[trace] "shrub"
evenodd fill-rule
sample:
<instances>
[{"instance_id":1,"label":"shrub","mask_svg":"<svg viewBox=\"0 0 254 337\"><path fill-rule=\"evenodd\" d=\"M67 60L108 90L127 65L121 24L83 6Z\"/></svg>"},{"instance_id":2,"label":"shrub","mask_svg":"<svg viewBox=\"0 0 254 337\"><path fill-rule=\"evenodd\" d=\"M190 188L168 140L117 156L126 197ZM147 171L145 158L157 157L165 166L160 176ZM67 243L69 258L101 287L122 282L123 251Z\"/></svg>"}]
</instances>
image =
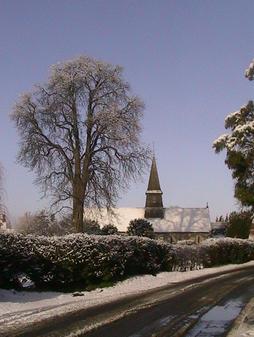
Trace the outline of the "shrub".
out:
<instances>
[{"instance_id":1,"label":"shrub","mask_svg":"<svg viewBox=\"0 0 254 337\"><path fill-rule=\"evenodd\" d=\"M144 237L153 238L154 236L154 231L151 223L144 219L135 219L131 221L130 221L127 231L128 235L133 236L140 236Z\"/></svg>"},{"instance_id":2,"label":"shrub","mask_svg":"<svg viewBox=\"0 0 254 337\"><path fill-rule=\"evenodd\" d=\"M107 224L109 225L104 225L101 230L101 234L104 235L113 235L118 233L118 231L117 227L111 224Z\"/></svg>"},{"instance_id":3,"label":"shrub","mask_svg":"<svg viewBox=\"0 0 254 337\"><path fill-rule=\"evenodd\" d=\"M249 237L250 229L251 227L253 214L249 211L243 211L239 213L235 212L233 212L229 215L228 226L226 232L226 236L235 238L239 238L246 239Z\"/></svg>"},{"instance_id":4,"label":"shrub","mask_svg":"<svg viewBox=\"0 0 254 337\"><path fill-rule=\"evenodd\" d=\"M114 282L125 277L132 275L150 273L154 274L161 270L165 270L168 246L151 239L133 237L88 235L84 234L74 234L61 237L41 237L29 235L0 233L0 259L1 281L3 287L11 287L15 286L13 280L17 274L25 273L34 283L37 288L58 289L69 289L84 288L92 284L99 284L105 282Z\"/></svg>"},{"instance_id":5,"label":"shrub","mask_svg":"<svg viewBox=\"0 0 254 337\"><path fill-rule=\"evenodd\" d=\"M101 234L101 231L100 226L98 222L94 220L84 219L84 232L87 234L92 234L97 235Z\"/></svg>"},{"instance_id":6,"label":"shrub","mask_svg":"<svg viewBox=\"0 0 254 337\"><path fill-rule=\"evenodd\" d=\"M224 238L219 239L209 239L203 242L200 246L203 262L204 267L210 267L228 264L234 263L233 264L243 263L254 259L254 242L249 240L238 239Z\"/></svg>"}]
</instances>

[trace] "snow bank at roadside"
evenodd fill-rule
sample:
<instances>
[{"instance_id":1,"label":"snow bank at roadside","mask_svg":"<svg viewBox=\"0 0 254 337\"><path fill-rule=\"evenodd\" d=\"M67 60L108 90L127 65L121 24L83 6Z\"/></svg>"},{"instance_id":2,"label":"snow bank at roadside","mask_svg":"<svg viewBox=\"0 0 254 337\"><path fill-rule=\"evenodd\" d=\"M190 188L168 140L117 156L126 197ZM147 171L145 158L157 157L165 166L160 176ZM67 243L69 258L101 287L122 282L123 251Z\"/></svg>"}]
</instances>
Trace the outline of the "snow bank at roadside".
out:
<instances>
[{"instance_id":1,"label":"snow bank at roadside","mask_svg":"<svg viewBox=\"0 0 254 337\"><path fill-rule=\"evenodd\" d=\"M233 270L243 266L254 266L254 261L240 265L231 265L220 267L184 272L164 272L160 273L155 276L147 275L134 277L118 283L114 286L109 288L99 289L89 292L83 292L84 296L78 297L73 297L72 293L46 292L18 292L11 290L6 290L0 289L0 329L13 326L12 324L29 323L49 317L61 315L61 314L93 306L99 304L107 303L124 297L133 294L137 294L143 291L186 280L190 280L200 276L209 275L219 272Z\"/></svg>"}]
</instances>

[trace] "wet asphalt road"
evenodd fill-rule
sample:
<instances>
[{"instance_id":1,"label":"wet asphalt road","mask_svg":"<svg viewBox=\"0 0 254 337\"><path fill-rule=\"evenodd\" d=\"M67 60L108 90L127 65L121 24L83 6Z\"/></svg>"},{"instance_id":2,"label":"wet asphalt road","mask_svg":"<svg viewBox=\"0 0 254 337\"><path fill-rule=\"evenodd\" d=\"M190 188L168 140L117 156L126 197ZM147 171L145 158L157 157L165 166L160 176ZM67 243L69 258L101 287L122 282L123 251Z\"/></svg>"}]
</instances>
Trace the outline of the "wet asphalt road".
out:
<instances>
[{"instance_id":1,"label":"wet asphalt road","mask_svg":"<svg viewBox=\"0 0 254 337\"><path fill-rule=\"evenodd\" d=\"M163 337L174 336L205 337L226 336L229 329L234 320L246 303L254 294L254 269L235 273L206 282L200 282L198 286L192 286L188 287L153 306L146 308L121 319L110 324L103 326L83 335L88 337L110 337L114 336L129 337ZM209 319L208 314L214 306L220 314ZM228 314L231 309L235 309L231 316ZM225 307L225 314L221 309ZM204 319L207 315L208 320Z\"/></svg>"},{"instance_id":2,"label":"wet asphalt road","mask_svg":"<svg viewBox=\"0 0 254 337\"><path fill-rule=\"evenodd\" d=\"M177 337L181 336L192 337L209 337L226 336L235 318L250 298L254 297L254 267L244 267L232 272L218 273L212 276L203 276L191 281L187 281L159 288L134 296L130 296L118 301L83 310L56 318L49 319L35 325L23 327L11 335L5 334L0 334L1 337L65 337L69 336L104 337Z\"/></svg>"}]
</instances>

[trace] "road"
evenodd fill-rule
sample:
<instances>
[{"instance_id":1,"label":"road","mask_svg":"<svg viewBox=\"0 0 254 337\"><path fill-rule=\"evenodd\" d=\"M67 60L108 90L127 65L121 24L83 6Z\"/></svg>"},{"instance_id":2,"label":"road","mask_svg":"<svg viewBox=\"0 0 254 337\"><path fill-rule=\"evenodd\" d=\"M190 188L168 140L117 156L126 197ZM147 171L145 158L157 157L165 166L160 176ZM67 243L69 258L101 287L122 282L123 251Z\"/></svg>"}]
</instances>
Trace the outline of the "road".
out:
<instances>
[{"instance_id":1,"label":"road","mask_svg":"<svg viewBox=\"0 0 254 337\"><path fill-rule=\"evenodd\" d=\"M254 267L249 265L230 272L218 273L211 276L204 276L191 280L151 290L135 296L130 296L120 300L88 309L84 309L61 317L49 319L32 326L27 326L21 330L12 333L12 337L63 337L67 336L106 337L178 337L182 336L191 337L209 337L226 336L234 320L248 301L254 296ZM0 336L9 337L7 334Z\"/></svg>"}]
</instances>

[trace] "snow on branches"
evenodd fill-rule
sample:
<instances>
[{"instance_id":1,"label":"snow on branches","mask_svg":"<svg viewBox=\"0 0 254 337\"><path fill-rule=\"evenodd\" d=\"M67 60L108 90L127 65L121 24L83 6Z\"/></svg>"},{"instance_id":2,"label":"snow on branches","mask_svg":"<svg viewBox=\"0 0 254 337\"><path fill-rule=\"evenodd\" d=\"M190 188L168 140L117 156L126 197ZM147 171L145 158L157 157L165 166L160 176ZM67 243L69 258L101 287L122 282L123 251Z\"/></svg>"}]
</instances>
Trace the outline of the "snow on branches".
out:
<instances>
[{"instance_id":1,"label":"snow on branches","mask_svg":"<svg viewBox=\"0 0 254 337\"><path fill-rule=\"evenodd\" d=\"M250 64L249 66L245 71L245 78L246 76L249 80L253 80L254 78L254 59L253 59Z\"/></svg>"},{"instance_id":2,"label":"snow on branches","mask_svg":"<svg viewBox=\"0 0 254 337\"><path fill-rule=\"evenodd\" d=\"M239 151L241 148L240 146L246 146L251 143L254 144L254 106L253 101L249 101L246 105L242 106L239 110L229 114L225 119L225 129L231 129L231 133L224 134L219 137L213 142L213 146L216 152L219 152L224 149L227 149L228 151L235 150Z\"/></svg>"},{"instance_id":3,"label":"snow on branches","mask_svg":"<svg viewBox=\"0 0 254 337\"><path fill-rule=\"evenodd\" d=\"M242 106L239 110L231 113L225 118L225 128L229 130L230 132L219 137L213 143L213 147L217 153L221 152L222 150L226 150L226 163L230 170L232 170L232 175L235 180L235 197L241 202L243 206L251 206L254 210L254 133L254 105L253 101L249 101L246 105ZM245 72L245 76L250 80L254 80L254 59L248 68Z\"/></svg>"},{"instance_id":4,"label":"snow on branches","mask_svg":"<svg viewBox=\"0 0 254 337\"><path fill-rule=\"evenodd\" d=\"M122 68L84 56L71 60L59 63L51 68L51 72L47 82L36 86L32 91L25 94L19 99L12 112L12 118L17 128L21 140L18 159L21 164L36 172L36 183L42 187L43 196L50 195L52 199L52 207L64 207L72 205L73 212L72 217L73 223L79 233L83 231L83 208L92 206L109 208L114 206L121 193L127 188L130 181L141 177L146 168L150 153L150 148L142 143L141 136L141 122L144 106L141 100L133 94L128 83L123 78Z\"/></svg>"}]
</instances>

